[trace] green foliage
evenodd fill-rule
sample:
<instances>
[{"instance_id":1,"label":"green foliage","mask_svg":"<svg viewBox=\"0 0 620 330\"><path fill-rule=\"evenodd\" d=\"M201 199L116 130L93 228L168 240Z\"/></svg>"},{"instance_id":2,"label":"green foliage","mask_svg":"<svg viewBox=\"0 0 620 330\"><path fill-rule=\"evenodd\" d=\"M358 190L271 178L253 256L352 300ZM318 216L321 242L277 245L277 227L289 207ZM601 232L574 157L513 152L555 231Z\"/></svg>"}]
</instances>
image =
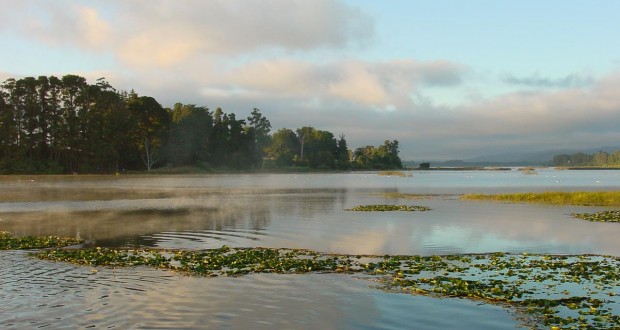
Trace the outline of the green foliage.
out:
<instances>
[{"instance_id":1,"label":"green foliage","mask_svg":"<svg viewBox=\"0 0 620 330\"><path fill-rule=\"evenodd\" d=\"M278 167L289 167L293 165L294 158L298 154L298 150L300 150L301 144L295 132L289 129L281 129L272 135L271 144L266 148L267 152L267 157L273 161L273 166Z\"/></svg>"},{"instance_id":2,"label":"green foliage","mask_svg":"<svg viewBox=\"0 0 620 330\"><path fill-rule=\"evenodd\" d=\"M620 166L620 150L612 153L609 153L601 151L593 154L578 153L572 154L561 154L553 157L553 162L554 166L591 166L612 167L616 167Z\"/></svg>"},{"instance_id":3,"label":"green foliage","mask_svg":"<svg viewBox=\"0 0 620 330\"><path fill-rule=\"evenodd\" d=\"M171 109L165 109L152 97L139 95L135 92L118 92L102 77L94 84L89 84L83 76L66 75L61 78L40 76L6 80L0 87L0 173L46 173L121 172L125 170L150 170L159 167L193 167L235 169L259 168L265 164L271 167L286 169L292 166L313 169L349 169L351 154L343 134L337 140L332 133L306 126L296 130L282 129L270 136L271 122L255 107L246 119L237 119L236 113L225 113L220 107L211 113L208 108L178 103ZM382 168L401 168L397 141L387 141L379 147L375 163Z\"/></svg>"},{"instance_id":4,"label":"green foliage","mask_svg":"<svg viewBox=\"0 0 620 330\"><path fill-rule=\"evenodd\" d=\"M82 240L73 238L63 238L54 236L38 237L29 236L19 237L15 237L9 233L0 231L0 250L12 250L35 249L55 247L60 247L78 244L82 242Z\"/></svg>"},{"instance_id":5,"label":"green foliage","mask_svg":"<svg viewBox=\"0 0 620 330\"><path fill-rule=\"evenodd\" d=\"M604 211L592 213L572 213L571 216L584 220L594 222L620 222L620 210L610 210L608 211Z\"/></svg>"},{"instance_id":6,"label":"green foliage","mask_svg":"<svg viewBox=\"0 0 620 330\"><path fill-rule=\"evenodd\" d=\"M418 168L422 170L426 170L430 169L430 163L428 162L423 162L425 163L420 163Z\"/></svg>"},{"instance_id":7,"label":"green foliage","mask_svg":"<svg viewBox=\"0 0 620 330\"><path fill-rule=\"evenodd\" d=\"M176 166L181 166L192 165L206 160L206 144L213 133L213 118L207 107L199 107L192 104L184 105L180 103L176 103L171 111L172 122L168 142L165 148L167 162Z\"/></svg>"},{"instance_id":8,"label":"green foliage","mask_svg":"<svg viewBox=\"0 0 620 330\"><path fill-rule=\"evenodd\" d=\"M392 169L402 169L402 164L398 151L399 142L396 140L391 141L387 140L380 147L369 146L357 148L353 154L352 164L355 169L364 169L368 170L373 169L385 170Z\"/></svg>"},{"instance_id":9,"label":"green foliage","mask_svg":"<svg viewBox=\"0 0 620 330\"><path fill-rule=\"evenodd\" d=\"M514 255L502 253L471 255L417 256L372 256L328 254L308 250L261 248L223 248L197 251L133 250L116 250L103 248L81 249L62 249L44 250L34 255L41 259L60 261L92 266L151 266L199 276L238 276L255 273L321 273L330 272L361 273L373 276L388 291L440 297L456 297L513 307L515 311L531 316L523 319L528 327L596 329L617 329L620 325L620 320L614 299L620 287L620 259L616 257L594 256Z\"/></svg>"},{"instance_id":10,"label":"green foliage","mask_svg":"<svg viewBox=\"0 0 620 330\"><path fill-rule=\"evenodd\" d=\"M305 126L297 130L297 135L301 145L300 156L296 164L301 166L308 165L312 168L323 169L329 169L336 168L337 161L339 154L338 143L332 133L327 131L318 130L312 127Z\"/></svg>"},{"instance_id":11,"label":"green foliage","mask_svg":"<svg viewBox=\"0 0 620 330\"><path fill-rule=\"evenodd\" d=\"M562 192L522 193L500 194L487 195L485 194L465 194L460 198L467 200L487 200L513 202L517 202L538 203L560 205L572 205L595 206L620 206L620 191L602 191L598 192Z\"/></svg>"}]
</instances>

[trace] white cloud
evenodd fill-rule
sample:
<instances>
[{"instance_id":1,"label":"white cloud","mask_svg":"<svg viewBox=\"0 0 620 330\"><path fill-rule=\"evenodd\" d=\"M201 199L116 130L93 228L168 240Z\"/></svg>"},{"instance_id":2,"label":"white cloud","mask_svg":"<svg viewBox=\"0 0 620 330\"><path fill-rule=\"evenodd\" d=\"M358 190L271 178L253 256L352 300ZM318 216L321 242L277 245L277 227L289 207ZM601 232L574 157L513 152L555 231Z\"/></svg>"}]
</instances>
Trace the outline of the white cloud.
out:
<instances>
[{"instance_id":1,"label":"white cloud","mask_svg":"<svg viewBox=\"0 0 620 330\"><path fill-rule=\"evenodd\" d=\"M264 94L276 99L301 98L317 99L326 103L343 101L382 109L412 106L411 95L417 91L419 85L438 85L445 84L452 85L458 83L467 70L462 65L446 62L419 62L411 60L403 60L384 62L371 62L356 60L345 60L322 63L318 63L289 59L279 59L254 62L235 68L214 79L229 82L233 91L244 90L256 94Z\"/></svg>"},{"instance_id":2,"label":"white cloud","mask_svg":"<svg viewBox=\"0 0 620 330\"><path fill-rule=\"evenodd\" d=\"M64 2L47 1L10 5L2 10L6 13L29 12L25 17L10 17L10 23L29 36L53 45L97 51L107 51L116 55L120 61L130 65L139 65L143 67L179 64L206 55L219 55L234 56L240 53L257 52L268 50L305 51L320 48L340 49L355 44L363 44L373 37L373 21L361 12L338 0L265 0L261 1L245 0L186 0L181 2L170 0L141 0L123 1L119 0L100 3L86 1Z\"/></svg>"},{"instance_id":3,"label":"white cloud","mask_svg":"<svg viewBox=\"0 0 620 330\"><path fill-rule=\"evenodd\" d=\"M242 117L254 107L260 108L277 128L310 125L346 135L351 147L381 143L386 139L400 139L404 157L411 158L422 155L456 158L506 147L546 149L550 146L597 144L612 144L620 138L616 127L620 110L620 72L612 73L600 79L575 73L549 77L536 73L529 76L504 75L492 97L487 90L478 89L477 80L498 76L497 72L478 73L485 77L474 77L475 70L464 64L446 60L418 60L406 57L371 61L354 51L374 42L374 23L372 19L346 2L337 0L183 0L82 1L42 0L6 2L0 14L0 31L57 49L72 49L84 57L107 54L117 67L94 68L90 73L79 70L58 74L75 73L88 77L91 82L104 75L117 89L135 89L139 94L153 96L168 107L177 101L215 107L219 106ZM445 95L450 96L462 92L471 95L457 103L439 99ZM54 64L50 63L50 72L55 72ZM9 77L20 77L17 71Z\"/></svg>"}]
</instances>

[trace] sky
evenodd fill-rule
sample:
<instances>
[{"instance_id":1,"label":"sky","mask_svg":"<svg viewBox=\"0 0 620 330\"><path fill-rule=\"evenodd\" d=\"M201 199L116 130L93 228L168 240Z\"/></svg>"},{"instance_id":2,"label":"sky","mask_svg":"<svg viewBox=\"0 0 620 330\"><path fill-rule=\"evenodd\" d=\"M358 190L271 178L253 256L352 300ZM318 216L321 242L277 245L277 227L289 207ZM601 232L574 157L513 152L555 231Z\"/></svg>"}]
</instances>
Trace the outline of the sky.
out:
<instances>
[{"instance_id":1,"label":"sky","mask_svg":"<svg viewBox=\"0 0 620 330\"><path fill-rule=\"evenodd\" d=\"M86 77L92 84L102 76L117 90L135 90L139 95L152 96L167 108L178 102L221 109L244 119L256 107L270 120L274 133L277 129L310 126L344 136L350 148L382 144L384 140L399 140L401 159L415 161L466 159L481 155L529 152L560 149L589 149L620 144L620 0L512 0L387 0L105 0L0 0L0 82L12 78L75 74Z\"/></svg>"}]
</instances>

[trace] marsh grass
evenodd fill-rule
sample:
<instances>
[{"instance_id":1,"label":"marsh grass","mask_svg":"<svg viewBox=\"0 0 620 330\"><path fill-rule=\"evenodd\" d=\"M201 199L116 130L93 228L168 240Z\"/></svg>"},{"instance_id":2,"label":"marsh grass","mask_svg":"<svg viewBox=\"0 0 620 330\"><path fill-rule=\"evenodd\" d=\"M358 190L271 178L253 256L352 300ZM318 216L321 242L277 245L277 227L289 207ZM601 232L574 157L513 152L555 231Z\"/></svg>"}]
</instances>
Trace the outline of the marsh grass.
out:
<instances>
[{"instance_id":1,"label":"marsh grass","mask_svg":"<svg viewBox=\"0 0 620 330\"><path fill-rule=\"evenodd\" d=\"M389 176L406 177L412 177L412 174L401 171L382 171L378 173L378 175L383 176Z\"/></svg>"},{"instance_id":2,"label":"marsh grass","mask_svg":"<svg viewBox=\"0 0 620 330\"><path fill-rule=\"evenodd\" d=\"M403 211L405 212L422 211L428 211L431 209L425 206L409 205L398 205L382 204L377 205L362 205L351 208L345 210L348 211L375 212Z\"/></svg>"},{"instance_id":3,"label":"marsh grass","mask_svg":"<svg viewBox=\"0 0 620 330\"><path fill-rule=\"evenodd\" d=\"M385 198L392 199L410 199L414 200L421 199L446 198L454 197L456 195L444 194L422 194L406 193L393 192L389 192L380 194L381 195Z\"/></svg>"},{"instance_id":4,"label":"marsh grass","mask_svg":"<svg viewBox=\"0 0 620 330\"><path fill-rule=\"evenodd\" d=\"M464 200L486 200L510 202L525 203L536 203L558 205L600 206L620 206L620 191L600 191L598 192L547 192L535 193L531 192L525 193L495 194L466 194L460 197Z\"/></svg>"}]
</instances>

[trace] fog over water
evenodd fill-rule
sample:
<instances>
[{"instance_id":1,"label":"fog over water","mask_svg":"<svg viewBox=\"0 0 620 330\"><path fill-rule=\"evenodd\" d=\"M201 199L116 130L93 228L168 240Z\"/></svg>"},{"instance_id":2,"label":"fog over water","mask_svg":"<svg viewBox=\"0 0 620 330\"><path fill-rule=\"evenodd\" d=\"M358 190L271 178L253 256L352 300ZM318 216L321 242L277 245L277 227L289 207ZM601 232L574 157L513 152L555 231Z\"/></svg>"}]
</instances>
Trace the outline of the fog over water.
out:
<instances>
[{"instance_id":1,"label":"fog over water","mask_svg":"<svg viewBox=\"0 0 620 330\"><path fill-rule=\"evenodd\" d=\"M312 174L249 174L237 175L6 177L0 179L0 230L19 235L58 235L84 238L87 245L124 248L209 249L223 246L250 247L303 248L333 253L427 255L495 252L569 254L603 254L620 256L620 227L612 223L591 223L571 218L569 213L605 210L600 207L552 206L459 200L458 194L469 192L490 192L565 190L608 190L620 187L620 171L559 171L541 168L536 175L526 175L519 171L488 171L414 172L412 177L381 176L374 173ZM195 278L144 268L99 269L35 260L23 252L3 251L0 260L0 324L17 329L25 326L78 327L147 327L201 328L205 325L217 328L278 327L301 328L406 328L413 322L421 328L513 328L520 323L512 311L462 300L438 299L383 292L368 278L341 274L275 275L256 274L239 278ZM364 204L405 204L431 207L427 212L352 212L345 209ZM415 199L392 199L385 196L386 192L416 193L425 195ZM445 319L446 311L458 315L458 319Z\"/></svg>"}]
</instances>

